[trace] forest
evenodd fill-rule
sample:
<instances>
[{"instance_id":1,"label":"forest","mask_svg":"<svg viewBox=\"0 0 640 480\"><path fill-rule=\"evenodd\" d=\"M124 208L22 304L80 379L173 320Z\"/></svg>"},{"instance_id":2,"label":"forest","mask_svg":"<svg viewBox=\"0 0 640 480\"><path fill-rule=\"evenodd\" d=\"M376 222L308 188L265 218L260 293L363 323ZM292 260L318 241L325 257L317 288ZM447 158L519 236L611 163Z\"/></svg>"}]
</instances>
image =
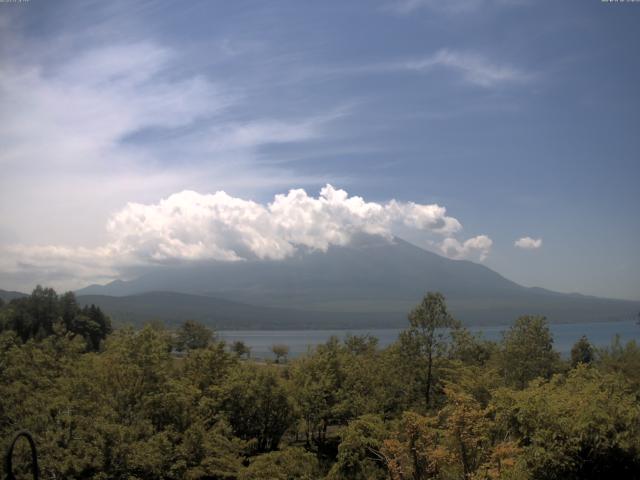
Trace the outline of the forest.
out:
<instances>
[{"instance_id":1,"label":"forest","mask_svg":"<svg viewBox=\"0 0 640 480\"><path fill-rule=\"evenodd\" d=\"M335 337L298 358L287 359L286 346L277 346L277 362L253 359L244 344L227 345L202 324L187 320L176 331L152 321L142 328L112 328L109 316L96 307L80 307L72 292L59 295L52 289L37 287L30 296L0 304L0 447L4 453L15 431L28 428L37 442L41 478L113 480L189 479L288 480L300 479L485 480L640 478L640 347L633 341L623 345L617 338L605 349L594 348L585 337L578 340L566 359L555 351L546 319L538 316L522 316L506 329L500 342L491 342L469 332L449 314L443 295L430 293L409 313L406 328L393 345L381 349L373 336L347 336L343 341ZM22 442L15 454L15 470L28 478L28 451Z\"/></svg>"}]
</instances>

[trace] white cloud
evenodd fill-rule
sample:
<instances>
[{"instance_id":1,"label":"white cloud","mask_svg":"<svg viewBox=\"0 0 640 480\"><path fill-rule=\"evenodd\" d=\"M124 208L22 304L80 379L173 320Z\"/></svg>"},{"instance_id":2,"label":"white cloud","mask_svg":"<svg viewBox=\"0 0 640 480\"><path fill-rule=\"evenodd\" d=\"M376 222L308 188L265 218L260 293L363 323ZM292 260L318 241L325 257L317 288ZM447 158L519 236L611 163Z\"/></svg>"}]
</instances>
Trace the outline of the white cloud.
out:
<instances>
[{"instance_id":1,"label":"white cloud","mask_svg":"<svg viewBox=\"0 0 640 480\"><path fill-rule=\"evenodd\" d=\"M530 237L522 237L514 242L514 246L518 248L530 250L535 249L539 249L542 245L542 238L535 239Z\"/></svg>"},{"instance_id":2,"label":"white cloud","mask_svg":"<svg viewBox=\"0 0 640 480\"><path fill-rule=\"evenodd\" d=\"M28 244L39 241L74 245L99 244L106 241L103 226L109 215L127 201L147 202L184 189L226 188L241 192L257 192L293 184L303 185L323 183L327 178L298 174L291 166L267 164L259 161L257 152L264 144L301 142L318 139L324 135L329 123L343 115L344 111L317 112L307 117L291 118L272 117L267 113L257 119L246 119L248 98L242 83L234 85L196 74L185 66L179 53L152 41L112 43L106 47L74 38L69 46L75 56L59 56L58 49L44 49L44 53L25 42L20 49L31 54L1 58L0 95L3 126L0 130L0 212L4 225L16 232L13 240ZM154 141L135 141L136 136L151 132Z\"/></svg>"},{"instance_id":3,"label":"white cloud","mask_svg":"<svg viewBox=\"0 0 640 480\"><path fill-rule=\"evenodd\" d=\"M527 79L527 75L514 67L505 65L495 64L479 54L455 51L454 50L442 49L431 56L423 59L407 62L403 66L409 70L424 71L429 70L437 66L452 69L459 72L465 81L472 84L484 87L492 87L500 84L518 82L523 81Z\"/></svg>"},{"instance_id":4,"label":"white cloud","mask_svg":"<svg viewBox=\"0 0 640 480\"><path fill-rule=\"evenodd\" d=\"M94 248L56 246L20 245L0 245L0 273L3 280L2 288L10 288L25 291L29 291L37 284L73 289L85 286L90 282L106 282L118 277L118 259L108 247Z\"/></svg>"},{"instance_id":5,"label":"white cloud","mask_svg":"<svg viewBox=\"0 0 640 480\"><path fill-rule=\"evenodd\" d=\"M451 13L464 13L477 10L484 0L450 0L446 1L428 0L398 0L390 3L389 8L393 11L400 14L407 14L420 9L425 8Z\"/></svg>"},{"instance_id":6,"label":"white cloud","mask_svg":"<svg viewBox=\"0 0 640 480\"><path fill-rule=\"evenodd\" d=\"M379 236L391 241L397 228L421 231L425 235L447 237L442 244L443 253L458 258L477 256L484 260L493 242L483 235L461 242L452 237L463 228L458 220L447 215L446 209L436 204L421 204L392 200L386 203L368 202L357 196L349 196L346 191L326 185L316 198L299 188L275 196L272 202L264 204L231 196L222 191L211 194L202 194L192 191L182 191L153 204L130 203L112 216L107 225L110 242L97 248L20 245L0 247L1 258L0 271L11 276L29 274L38 281L63 278L73 279L73 286L106 278L115 278L122 269L139 266L185 261L215 260L220 261L240 261L248 259L278 260L291 256L301 248L325 251L331 246L346 246L362 234Z\"/></svg>"},{"instance_id":7,"label":"white cloud","mask_svg":"<svg viewBox=\"0 0 640 480\"><path fill-rule=\"evenodd\" d=\"M486 259L494 242L486 235L479 235L462 242L450 237L443 240L440 247L442 252L446 255L450 257L459 259L463 258L476 257L482 262Z\"/></svg>"},{"instance_id":8,"label":"white cloud","mask_svg":"<svg viewBox=\"0 0 640 480\"><path fill-rule=\"evenodd\" d=\"M342 108L329 113L296 120L282 120L266 119L243 122L231 122L215 125L208 129L202 141L203 148L211 152L227 152L241 150L250 150L268 144L293 143L316 139L322 135L323 128L329 123L347 114L348 108Z\"/></svg>"},{"instance_id":9,"label":"white cloud","mask_svg":"<svg viewBox=\"0 0 640 480\"><path fill-rule=\"evenodd\" d=\"M49 167L58 167L108 163L120 160L127 152L118 145L126 136L147 128L173 128L188 125L200 117L214 114L229 106L234 100L232 96L222 92L220 88L201 77L172 78L166 74L174 58L170 51L150 43L140 43L92 49L52 70L47 70L38 65L7 65L0 80L0 96L6 116L3 122L6 126L0 132L0 141L3 145L0 164L19 165L39 159Z\"/></svg>"},{"instance_id":10,"label":"white cloud","mask_svg":"<svg viewBox=\"0 0 640 480\"><path fill-rule=\"evenodd\" d=\"M190 175L187 169L156 165L160 157L153 150L126 142L127 137L148 128L185 128L202 118L218 115L236 101L225 89L199 76L183 75L176 68L176 54L149 41L102 47L74 45L77 55L57 61L35 55L3 60L3 72L0 78L0 98L3 126L0 130L0 167L0 215L5 223L14 227L22 241L33 241L46 235L46 242L96 242L108 213L128 199L175 190L187 182Z\"/></svg>"},{"instance_id":11,"label":"white cloud","mask_svg":"<svg viewBox=\"0 0 640 480\"><path fill-rule=\"evenodd\" d=\"M427 9L438 12L448 14L468 14L476 12L481 9L504 6L514 6L527 4L529 0L395 0L389 4L388 9L399 14L408 14L421 9Z\"/></svg>"},{"instance_id":12,"label":"white cloud","mask_svg":"<svg viewBox=\"0 0 640 480\"><path fill-rule=\"evenodd\" d=\"M204 259L230 261L252 258L269 259L281 259L293 254L299 246L325 251L332 245L346 245L358 234L378 235L391 240L395 224L440 235L450 235L460 230L461 225L455 218L446 216L446 208L436 205L424 205L391 201L387 203L366 202L363 198L355 196L350 197L347 192L327 185L320 192L318 197L309 196L303 189L294 189L285 194L278 194L271 203L266 205L230 196L222 191L205 195L190 191L177 193L155 204L147 205L131 203L111 218L107 227L113 238L112 244L115 250L147 261L158 262L175 259L198 260Z\"/></svg>"},{"instance_id":13,"label":"white cloud","mask_svg":"<svg viewBox=\"0 0 640 480\"><path fill-rule=\"evenodd\" d=\"M448 69L459 75L465 83L487 88L510 84L525 83L532 79L533 75L514 66L494 61L486 56L476 52L463 51L452 49L441 49L431 54L407 60L390 61L358 65L352 65L336 68L313 68L307 74L317 76L322 75L331 76L380 74L402 72L430 73L437 69Z\"/></svg>"}]
</instances>

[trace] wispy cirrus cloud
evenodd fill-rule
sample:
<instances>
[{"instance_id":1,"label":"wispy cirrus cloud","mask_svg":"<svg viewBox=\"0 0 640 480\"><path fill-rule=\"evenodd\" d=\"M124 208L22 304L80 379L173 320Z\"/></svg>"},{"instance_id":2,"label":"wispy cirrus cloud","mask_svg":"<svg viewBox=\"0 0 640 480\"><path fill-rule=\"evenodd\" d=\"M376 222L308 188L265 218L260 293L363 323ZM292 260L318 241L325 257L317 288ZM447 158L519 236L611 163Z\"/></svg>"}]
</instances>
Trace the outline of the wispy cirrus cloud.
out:
<instances>
[{"instance_id":1,"label":"wispy cirrus cloud","mask_svg":"<svg viewBox=\"0 0 640 480\"><path fill-rule=\"evenodd\" d=\"M251 102L242 84L230 84L228 79L198 73L184 66L176 50L149 39L102 43L85 43L78 38L74 57L60 56L55 52L1 58L3 71L0 82L3 127L0 131L1 198L12 200L0 202L0 212L6 225L20 225L18 238L36 238L43 229L51 241L98 243L104 235L99 228L111 211L128 201L144 201L187 188L226 188L241 191L280 188L293 184L304 185L321 183L327 179L299 173L288 166L274 166L258 162L257 152L264 145L295 143L321 139L334 121L349 113L342 108L291 115L269 112L248 119L245 114ZM0 231L0 243L17 235ZM49 214L41 216L44 204ZM24 50L31 48L26 41Z\"/></svg>"},{"instance_id":2,"label":"wispy cirrus cloud","mask_svg":"<svg viewBox=\"0 0 640 480\"><path fill-rule=\"evenodd\" d=\"M513 66L494 62L479 54L443 49L431 56L421 59L404 63L404 68L421 72L426 72L438 67L452 70L460 74L464 80L468 83L487 88L510 83L520 83L529 79L531 75Z\"/></svg>"},{"instance_id":3,"label":"wispy cirrus cloud","mask_svg":"<svg viewBox=\"0 0 640 480\"><path fill-rule=\"evenodd\" d=\"M396 60L360 65L352 65L341 67L314 68L308 75L336 77L348 75L377 75L397 73L418 74L430 74L440 71L449 71L458 76L464 83L485 88L490 88L512 84L516 85L526 83L532 80L536 75L516 66L503 62L496 61L481 53L444 48L425 56L408 59Z\"/></svg>"},{"instance_id":4,"label":"wispy cirrus cloud","mask_svg":"<svg viewBox=\"0 0 640 480\"><path fill-rule=\"evenodd\" d=\"M403 15L411 13L419 10L426 9L447 14L470 14L484 8L490 8L510 6L515 6L527 4L529 0L448 0L444 1L432 0L394 0L386 5L387 10Z\"/></svg>"},{"instance_id":5,"label":"wispy cirrus cloud","mask_svg":"<svg viewBox=\"0 0 640 480\"><path fill-rule=\"evenodd\" d=\"M214 152L253 149L270 144L297 143L317 139L323 136L325 128L335 121L349 114L350 107L342 107L323 114L314 115L303 118L282 120L278 119L260 119L241 122L232 121L220 124L215 124L205 130L201 135L202 147L207 150Z\"/></svg>"},{"instance_id":6,"label":"wispy cirrus cloud","mask_svg":"<svg viewBox=\"0 0 640 480\"><path fill-rule=\"evenodd\" d=\"M172 51L148 42L89 49L75 58L48 70L37 64L6 65L0 83L0 99L6 108L5 119L7 127L0 132L0 141L5 147L0 157L0 164L23 164L39 160L49 166L70 166L112 162L127 153L121 142L127 135L149 128L179 128L190 124L200 118L217 114L236 101L235 97L205 78L197 76L173 78L166 76L174 58Z\"/></svg>"}]
</instances>

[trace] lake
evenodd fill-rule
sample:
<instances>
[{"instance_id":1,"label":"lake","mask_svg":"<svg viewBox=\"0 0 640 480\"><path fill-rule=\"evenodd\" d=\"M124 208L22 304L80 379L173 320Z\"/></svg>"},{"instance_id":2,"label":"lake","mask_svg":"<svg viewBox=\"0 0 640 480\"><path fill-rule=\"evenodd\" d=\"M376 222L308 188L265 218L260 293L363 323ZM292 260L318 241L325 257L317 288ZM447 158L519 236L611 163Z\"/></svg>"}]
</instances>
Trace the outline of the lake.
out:
<instances>
[{"instance_id":1,"label":"lake","mask_svg":"<svg viewBox=\"0 0 640 480\"><path fill-rule=\"evenodd\" d=\"M355 329L353 330L273 330L219 331L217 335L228 343L240 340L251 348L251 357L256 358L274 358L270 347L275 344L284 344L290 347L290 357L295 357L305 353L311 348L328 340L332 335L342 339L348 334L357 335L369 334L378 338L380 347L385 347L397 340L400 329ZM569 353L572 346L582 335L586 335L591 343L599 348L610 344L615 335L619 335L623 343L632 340L640 341L640 326L634 321L618 322L582 323L549 325L554 338L554 346L556 350L565 355ZM500 340L502 333L510 326L486 326L484 327L469 327L470 332L481 332L486 340Z\"/></svg>"}]
</instances>

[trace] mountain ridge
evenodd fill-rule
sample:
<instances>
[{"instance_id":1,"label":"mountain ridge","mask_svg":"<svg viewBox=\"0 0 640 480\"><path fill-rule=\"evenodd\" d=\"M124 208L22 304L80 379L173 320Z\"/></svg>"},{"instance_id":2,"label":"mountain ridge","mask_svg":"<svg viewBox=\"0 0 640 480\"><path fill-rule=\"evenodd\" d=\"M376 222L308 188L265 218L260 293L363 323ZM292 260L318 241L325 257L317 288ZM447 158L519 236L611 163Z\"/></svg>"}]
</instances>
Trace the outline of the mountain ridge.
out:
<instances>
[{"instance_id":1,"label":"mountain ridge","mask_svg":"<svg viewBox=\"0 0 640 480\"><path fill-rule=\"evenodd\" d=\"M426 291L439 291L444 294L453 314L469 325L506 324L523 314L539 314L547 316L554 323L616 320L633 317L640 308L640 302L618 300L555 292L539 287L524 287L483 265L465 260L451 260L397 238L392 242L377 242L341 247L331 247L325 252L305 252L284 260L274 261L212 262L207 264L166 266L153 270L130 281L117 280L104 286L90 286L76 292L80 296L101 294L111 297L125 297L152 292L171 292L233 302L246 306L282 310L285 317L291 319L294 312L303 312L321 323L318 313L322 313L327 323L336 324L341 318L351 325L350 314L359 320L364 315L370 315L374 324L379 325L381 316L388 315L390 326L395 326L401 317L405 322L407 312L420 300Z\"/></svg>"},{"instance_id":2,"label":"mountain ridge","mask_svg":"<svg viewBox=\"0 0 640 480\"><path fill-rule=\"evenodd\" d=\"M3 301L8 302L14 299L21 298L29 295L27 294L22 292L6 290L0 289L0 297Z\"/></svg>"},{"instance_id":3,"label":"mountain ridge","mask_svg":"<svg viewBox=\"0 0 640 480\"><path fill-rule=\"evenodd\" d=\"M269 330L292 329L312 329L325 328L329 329L352 328L377 328L405 326L406 314L396 314L360 312L338 312L331 314L324 312L287 309L250 305L218 298L173 292L153 291L127 296L81 295L77 296L80 306L96 304L109 314L116 324L138 326L144 323L158 320L171 327L176 326L184 320L196 320L219 330L230 329L264 329Z\"/></svg>"}]
</instances>

